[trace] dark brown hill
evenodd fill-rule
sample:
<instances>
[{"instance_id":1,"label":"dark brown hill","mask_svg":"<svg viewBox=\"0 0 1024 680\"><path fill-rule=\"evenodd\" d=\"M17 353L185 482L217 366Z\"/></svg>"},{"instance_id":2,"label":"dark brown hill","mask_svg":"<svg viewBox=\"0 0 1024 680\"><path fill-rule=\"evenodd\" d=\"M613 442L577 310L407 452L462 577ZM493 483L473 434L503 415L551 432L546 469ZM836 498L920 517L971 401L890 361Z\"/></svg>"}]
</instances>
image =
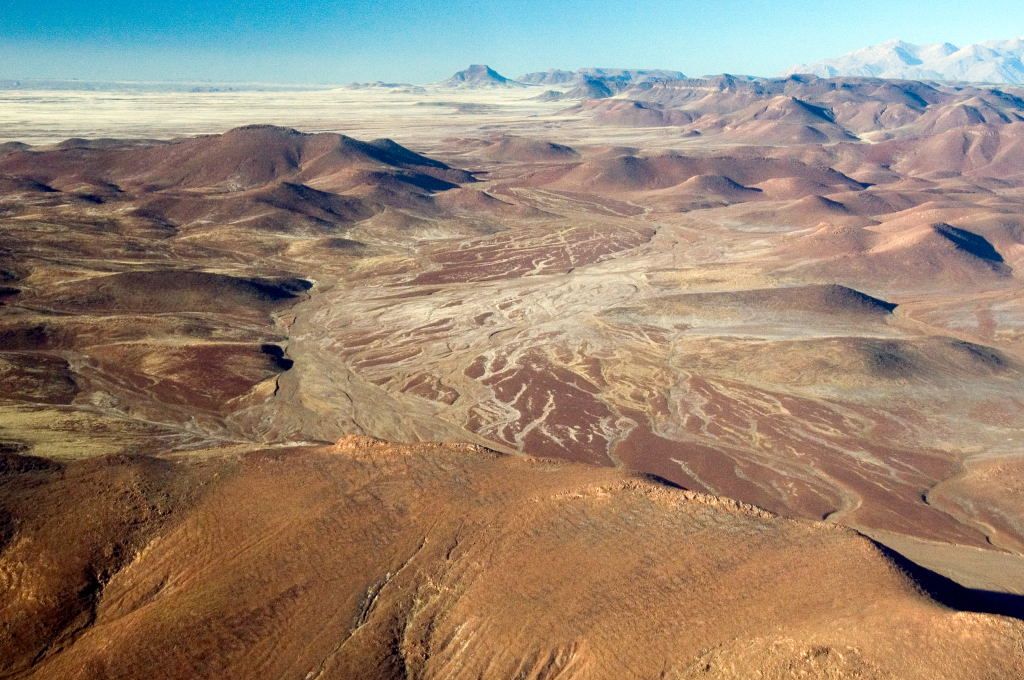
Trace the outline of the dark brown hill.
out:
<instances>
[{"instance_id":1,"label":"dark brown hill","mask_svg":"<svg viewBox=\"0 0 1024 680\"><path fill-rule=\"evenodd\" d=\"M415 153L389 140L365 142L333 133L308 134L281 127L258 125L233 129L223 134L144 144L118 145L64 145L52 150L25 150L12 152L0 158L0 172L28 178L60 188L83 184L112 184L127 190L131 188L151 191L172 188L196 189L203 188L230 191L246 190L283 181L311 184L321 189L336 190L344 188L355 172L385 171L412 184L434 184L447 185L471 181L471 175Z\"/></svg>"}]
</instances>

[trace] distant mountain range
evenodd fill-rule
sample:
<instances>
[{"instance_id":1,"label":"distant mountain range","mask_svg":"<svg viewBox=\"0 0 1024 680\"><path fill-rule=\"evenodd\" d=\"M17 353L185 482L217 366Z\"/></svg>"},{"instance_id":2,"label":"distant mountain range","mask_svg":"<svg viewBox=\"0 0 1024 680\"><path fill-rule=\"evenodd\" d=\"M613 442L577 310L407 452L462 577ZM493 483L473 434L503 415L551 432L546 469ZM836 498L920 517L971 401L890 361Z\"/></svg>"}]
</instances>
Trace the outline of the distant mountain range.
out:
<instances>
[{"instance_id":1,"label":"distant mountain range","mask_svg":"<svg viewBox=\"0 0 1024 680\"><path fill-rule=\"evenodd\" d=\"M787 74L808 73L824 77L845 76L857 76L915 80L929 80L1024 84L1024 37L1009 40L991 41L960 47L947 43L917 45L898 40L890 41L852 52L842 56L792 67Z\"/></svg>"},{"instance_id":2,"label":"distant mountain range","mask_svg":"<svg viewBox=\"0 0 1024 680\"><path fill-rule=\"evenodd\" d=\"M436 85L445 88L470 89L542 87L549 88L539 96L548 100L567 99L598 99L612 96L632 86L643 83L685 79L685 75L677 71L655 69L581 68L574 71L553 69L525 74L516 79L508 78L486 65L472 65Z\"/></svg>"},{"instance_id":3,"label":"distant mountain range","mask_svg":"<svg viewBox=\"0 0 1024 680\"><path fill-rule=\"evenodd\" d=\"M619 83L623 85L628 85L649 80L678 80L687 77L679 71L656 69L636 69L602 68L591 67L578 69L574 71L555 69L539 72L528 73L521 76L516 80L525 83L539 85L577 85L588 80L599 80L608 83Z\"/></svg>"},{"instance_id":4,"label":"distant mountain range","mask_svg":"<svg viewBox=\"0 0 1024 680\"><path fill-rule=\"evenodd\" d=\"M1024 85L1024 37L1005 40L995 40L959 47L949 42L920 45L894 39L834 58L793 66L785 75L810 74L828 78L845 76L909 80L967 82ZM647 83L679 81L687 78L682 72L659 69L581 68L572 71L557 69L523 74L515 79L508 78L486 65L473 65L438 84L445 87L474 88L543 86L550 89L539 96L548 99L599 99L613 96L629 88Z\"/></svg>"},{"instance_id":5,"label":"distant mountain range","mask_svg":"<svg viewBox=\"0 0 1024 680\"><path fill-rule=\"evenodd\" d=\"M850 77L1024 85L1024 37L990 41L959 47L950 43L918 45L899 40L884 42L837 57L793 66L784 75L810 74L825 78ZM573 70L555 69L526 73L513 80L485 64L473 64L444 80L423 86L391 82L351 83L344 88L400 90L410 93L420 93L431 87L444 89L541 88L536 98L550 101L576 99L602 99L616 96L630 88L688 80L687 76L676 70L584 67ZM66 79L0 79L0 90L75 90L187 92L276 91L329 89L338 85L313 85L258 83L173 82L107 82Z\"/></svg>"}]
</instances>

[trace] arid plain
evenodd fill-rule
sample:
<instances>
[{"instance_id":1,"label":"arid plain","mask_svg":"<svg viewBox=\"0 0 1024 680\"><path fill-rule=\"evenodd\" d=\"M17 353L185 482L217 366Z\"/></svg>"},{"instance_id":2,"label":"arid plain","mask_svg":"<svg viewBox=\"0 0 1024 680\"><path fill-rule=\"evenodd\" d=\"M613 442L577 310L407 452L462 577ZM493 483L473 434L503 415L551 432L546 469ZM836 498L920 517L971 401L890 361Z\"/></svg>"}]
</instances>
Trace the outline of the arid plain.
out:
<instances>
[{"instance_id":1,"label":"arid plain","mask_svg":"<svg viewBox=\"0 0 1024 680\"><path fill-rule=\"evenodd\" d=\"M753 677L1015 677L1024 669L1024 95L1014 89L846 78L721 78L646 81L599 100L541 87L430 88L378 86L304 92L142 93L3 91L0 101L0 377L0 549L0 677Z\"/></svg>"}]
</instances>

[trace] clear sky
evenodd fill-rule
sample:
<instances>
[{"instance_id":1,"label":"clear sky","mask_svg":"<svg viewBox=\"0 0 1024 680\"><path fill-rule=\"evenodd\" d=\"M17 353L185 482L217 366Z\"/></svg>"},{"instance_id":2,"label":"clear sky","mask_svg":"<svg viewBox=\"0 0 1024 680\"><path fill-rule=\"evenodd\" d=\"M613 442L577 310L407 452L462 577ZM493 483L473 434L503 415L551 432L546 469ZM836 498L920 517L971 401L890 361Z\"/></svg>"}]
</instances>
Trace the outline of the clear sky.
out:
<instances>
[{"instance_id":1,"label":"clear sky","mask_svg":"<svg viewBox=\"0 0 1024 680\"><path fill-rule=\"evenodd\" d=\"M470 63L486 63L513 78L524 71L589 66L672 68L693 75L728 72L771 76L797 63L833 56L896 37L913 42L950 41L957 45L1024 34L1024 1L902 0L747 0L633 0L336 0L332 1L288 0L257 2L250 0L4 0L0 5L0 77L333 83L370 80L428 82L440 79Z\"/></svg>"}]
</instances>

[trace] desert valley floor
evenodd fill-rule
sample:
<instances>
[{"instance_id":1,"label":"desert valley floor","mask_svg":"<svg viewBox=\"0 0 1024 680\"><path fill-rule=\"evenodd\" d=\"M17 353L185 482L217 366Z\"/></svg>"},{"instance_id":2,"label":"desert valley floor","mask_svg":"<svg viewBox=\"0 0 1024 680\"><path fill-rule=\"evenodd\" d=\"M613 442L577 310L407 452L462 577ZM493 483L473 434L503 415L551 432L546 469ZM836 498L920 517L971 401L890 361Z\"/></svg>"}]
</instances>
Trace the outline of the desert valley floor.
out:
<instances>
[{"instance_id":1,"label":"desert valley floor","mask_svg":"<svg viewBox=\"0 0 1024 680\"><path fill-rule=\"evenodd\" d=\"M646 83L609 98L576 100L530 89L430 89L377 86L308 92L142 93L3 92L0 96L0 579L0 677L723 677L1004 678L1024 672L1024 90L850 78L721 78Z\"/></svg>"}]
</instances>

